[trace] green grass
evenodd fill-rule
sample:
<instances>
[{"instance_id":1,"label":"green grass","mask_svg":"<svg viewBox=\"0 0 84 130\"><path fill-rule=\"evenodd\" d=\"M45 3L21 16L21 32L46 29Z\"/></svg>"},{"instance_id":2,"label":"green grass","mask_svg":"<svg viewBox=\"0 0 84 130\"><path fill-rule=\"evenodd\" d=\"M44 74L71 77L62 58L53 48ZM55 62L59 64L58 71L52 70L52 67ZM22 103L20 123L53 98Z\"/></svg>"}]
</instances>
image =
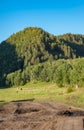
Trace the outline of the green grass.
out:
<instances>
[{"instance_id":1,"label":"green grass","mask_svg":"<svg viewBox=\"0 0 84 130\"><path fill-rule=\"evenodd\" d=\"M40 102L41 100L41 102L44 101L50 101L63 102L68 104L71 105L84 108L84 92L83 94L84 88L81 88L73 91L69 93L67 93L67 88L59 88L55 85L57 84L52 83L38 82L32 82L34 83L29 83L24 86L19 86L18 88L19 88L18 94L17 91L16 93L17 87L14 87L10 88L0 89L0 104L11 102L11 101L24 100L32 101L32 100ZM21 88L22 87L23 90L20 90Z\"/></svg>"}]
</instances>

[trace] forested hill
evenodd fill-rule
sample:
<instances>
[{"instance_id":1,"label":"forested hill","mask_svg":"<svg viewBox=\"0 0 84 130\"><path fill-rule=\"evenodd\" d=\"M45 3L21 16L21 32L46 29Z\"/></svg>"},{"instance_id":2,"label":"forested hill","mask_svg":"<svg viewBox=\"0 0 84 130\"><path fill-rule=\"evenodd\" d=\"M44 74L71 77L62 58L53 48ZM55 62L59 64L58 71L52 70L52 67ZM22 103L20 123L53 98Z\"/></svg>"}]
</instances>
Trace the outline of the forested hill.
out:
<instances>
[{"instance_id":1,"label":"forested hill","mask_svg":"<svg viewBox=\"0 0 84 130\"><path fill-rule=\"evenodd\" d=\"M3 82L5 76L10 73L20 69L22 72L27 67L31 65L33 65L47 61L49 61L51 62L58 59L72 59L80 57L84 57L84 37L83 35L79 35L67 34L60 36L55 36L46 32L40 28L32 27L24 29L24 30L12 35L5 41L3 41L0 45L0 82Z\"/></svg>"}]
</instances>

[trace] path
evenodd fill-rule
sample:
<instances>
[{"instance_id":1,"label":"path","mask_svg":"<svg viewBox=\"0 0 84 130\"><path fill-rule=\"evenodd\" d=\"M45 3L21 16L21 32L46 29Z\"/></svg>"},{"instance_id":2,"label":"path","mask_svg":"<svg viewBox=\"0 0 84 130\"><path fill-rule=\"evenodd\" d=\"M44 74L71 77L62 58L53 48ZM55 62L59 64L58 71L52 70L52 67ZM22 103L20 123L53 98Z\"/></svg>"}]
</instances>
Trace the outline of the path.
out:
<instances>
[{"instance_id":1,"label":"path","mask_svg":"<svg viewBox=\"0 0 84 130\"><path fill-rule=\"evenodd\" d=\"M36 102L30 102L24 101L26 102L20 102L7 104L3 106L0 106L0 130L84 130L84 109L81 109L69 106L61 103L51 102L44 102L40 103Z\"/></svg>"}]
</instances>

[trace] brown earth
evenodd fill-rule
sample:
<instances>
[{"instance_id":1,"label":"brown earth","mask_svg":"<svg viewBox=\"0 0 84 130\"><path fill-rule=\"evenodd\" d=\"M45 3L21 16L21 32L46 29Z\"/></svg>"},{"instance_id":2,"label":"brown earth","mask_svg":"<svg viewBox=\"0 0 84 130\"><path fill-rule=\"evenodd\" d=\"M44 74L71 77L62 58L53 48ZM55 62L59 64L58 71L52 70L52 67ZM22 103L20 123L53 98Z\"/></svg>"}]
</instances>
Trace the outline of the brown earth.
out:
<instances>
[{"instance_id":1,"label":"brown earth","mask_svg":"<svg viewBox=\"0 0 84 130\"><path fill-rule=\"evenodd\" d=\"M50 102L40 102L42 103L36 102L14 102L16 103L5 104L7 105L0 106L0 130L84 130L84 109L77 108L68 106L68 105L62 103Z\"/></svg>"}]
</instances>

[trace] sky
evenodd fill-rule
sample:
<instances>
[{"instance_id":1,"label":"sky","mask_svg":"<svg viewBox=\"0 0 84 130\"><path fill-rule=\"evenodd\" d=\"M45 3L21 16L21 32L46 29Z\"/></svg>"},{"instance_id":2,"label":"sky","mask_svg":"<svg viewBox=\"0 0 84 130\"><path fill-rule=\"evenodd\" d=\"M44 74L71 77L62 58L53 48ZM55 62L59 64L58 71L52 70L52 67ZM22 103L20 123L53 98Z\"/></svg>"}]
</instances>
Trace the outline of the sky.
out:
<instances>
[{"instance_id":1,"label":"sky","mask_svg":"<svg viewBox=\"0 0 84 130\"><path fill-rule=\"evenodd\" d=\"M11 35L27 27L39 27L52 34L57 35L61 35L67 33L80 34L84 34L84 0L0 0L0 42L4 41L5 40Z\"/></svg>"}]
</instances>

